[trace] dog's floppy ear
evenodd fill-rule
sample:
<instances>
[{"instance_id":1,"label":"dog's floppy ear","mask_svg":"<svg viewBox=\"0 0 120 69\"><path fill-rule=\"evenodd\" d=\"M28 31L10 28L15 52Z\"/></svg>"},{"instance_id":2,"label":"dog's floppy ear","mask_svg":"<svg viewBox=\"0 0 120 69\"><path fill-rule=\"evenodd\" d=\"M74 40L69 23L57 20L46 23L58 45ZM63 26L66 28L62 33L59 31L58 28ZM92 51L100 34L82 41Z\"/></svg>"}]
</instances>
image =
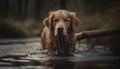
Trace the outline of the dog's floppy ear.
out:
<instances>
[{"instance_id":1,"label":"dog's floppy ear","mask_svg":"<svg viewBox=\"0 0 120 69\"><path fill-rule=\"evenodd\" d=\"M43 24L47 26L48 28L50 24L49 21L50 18L48 17L43 20Z\"/></svg>"},{"instance_id":2,"label":"dog's floppy ear","mask_svg":"<svg viewBox=\"0 0 120 69\"><path fill-rule=\"evenodd\" d=\"M45 24L48 28L49 27L51 26L52 18L53 20L53 15L54 11L50 11L49 14L49 16L43 20L44 26Z\"/></svg>"},{"instance_id":3,"label":"dog's floppy ear","mask_svg":"<svg viewBox=\"0 0 120 69\"><path fill-rule=\"evenodd\" d=\"M76 17L76 13L75 12L71 12L70 14L72 17L72 23L73 29L76 29L80 22L80 20Z\"/></svg>"}]
</instances>

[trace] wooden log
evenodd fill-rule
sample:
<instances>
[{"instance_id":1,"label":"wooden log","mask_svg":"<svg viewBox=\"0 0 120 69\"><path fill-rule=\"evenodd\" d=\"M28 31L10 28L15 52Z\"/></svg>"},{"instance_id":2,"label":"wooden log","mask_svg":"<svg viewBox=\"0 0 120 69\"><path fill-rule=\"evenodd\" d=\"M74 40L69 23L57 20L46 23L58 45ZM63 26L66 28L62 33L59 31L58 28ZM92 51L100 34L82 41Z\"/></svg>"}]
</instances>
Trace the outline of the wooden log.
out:
<instances>
[{"instance_id":1,"label":"wooden log","mask_svg":"<svg viewBox=\"0 0 120 69\"><path fill-rule=\"evenodd\" d=\"M120 35L120 29L102 29L98 30L94 30L88 31L83 31L79 33L74 34L76 35L76 40L79 41L83 39L86 39L96 37L106 36L111 35L116 35L116 34Z\"/></svg>"}]
</instances>

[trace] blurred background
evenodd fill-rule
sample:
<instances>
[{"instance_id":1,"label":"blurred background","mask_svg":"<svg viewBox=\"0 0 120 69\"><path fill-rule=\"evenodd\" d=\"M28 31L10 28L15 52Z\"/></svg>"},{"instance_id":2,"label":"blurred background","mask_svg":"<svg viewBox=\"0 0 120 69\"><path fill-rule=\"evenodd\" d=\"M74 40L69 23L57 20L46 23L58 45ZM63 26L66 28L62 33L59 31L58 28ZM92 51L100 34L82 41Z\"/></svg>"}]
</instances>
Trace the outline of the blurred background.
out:
<instances>
[{"instance_id":1,"label":"blurred background","mask_svg":"<svg viewBox=\"0 0 120 69\"><path fill-rule=\"evenodd\" d=\"M81 26L80 24L76 32L84 31L86 30L103 29L116 28L120 28L120 0L0 0L0 38L19 38L32 37L36 37L40 36L40 32L41 30L44 26L42 22L44 18L48 16L48 12L54 10L64 9L70 11L76 12L77 13L77 17L81 20Z\"/></svg>"},{"instance_id":2,"label":"blurred background","mask_svg":"<svg viewBox=\"0 0 120 69\"><path fill-rule=\"evenodd\" d=\"M76 12L77 14L76 16L80 19L81 23L78 27L76 31L76 32L97 30L102 29L120 29L120 0L0 0L0 69L120 69L120 58L119 60L120 54L120 30L116 31L119 33L111 33L115 31L110 31L106 33L104 33L105 35L98 36L94 37L84 36L87 38L77 41L76 46L76 50L73 54L76 56L74 57L69 57L63 58L65 57L59 57L55 58L51 56L46 56L44 52L47 50L42 50L42 48L40 44L40 33L42 29L44 26L42 21L48 16L49 11L59 10L60 9L64 9L72 12ZM93 36L96 32L93 31Z\"/></svg>"}]
</instances>

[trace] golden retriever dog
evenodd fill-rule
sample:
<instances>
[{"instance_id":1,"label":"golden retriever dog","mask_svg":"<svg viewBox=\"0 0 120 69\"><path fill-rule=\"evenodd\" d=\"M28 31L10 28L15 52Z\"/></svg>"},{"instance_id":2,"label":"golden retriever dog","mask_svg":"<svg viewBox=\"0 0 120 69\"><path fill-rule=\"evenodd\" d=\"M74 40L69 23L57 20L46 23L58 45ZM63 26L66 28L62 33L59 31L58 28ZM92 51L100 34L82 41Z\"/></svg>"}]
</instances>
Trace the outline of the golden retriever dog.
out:
<instances>
[{"instance_id":1,"label":"golden retriever dog","mask_svg":"<svg viewBox=\"0 0 120 69\"><path fill-rule=\"evenodd\" d=\"M48 50L48 51L57 52L57 54L61 53L65 53L74 52L75 50L76 39L75 36L75 31L80 22L78 18L77 19L76 14L75 12L71 12L64 10L56 10L58 11L53 11L49 12L49 16L43 20L43 22L45 26L43 30L42 29L41 38L41 44L42 48Z\"/></svg>"}]
</instances>

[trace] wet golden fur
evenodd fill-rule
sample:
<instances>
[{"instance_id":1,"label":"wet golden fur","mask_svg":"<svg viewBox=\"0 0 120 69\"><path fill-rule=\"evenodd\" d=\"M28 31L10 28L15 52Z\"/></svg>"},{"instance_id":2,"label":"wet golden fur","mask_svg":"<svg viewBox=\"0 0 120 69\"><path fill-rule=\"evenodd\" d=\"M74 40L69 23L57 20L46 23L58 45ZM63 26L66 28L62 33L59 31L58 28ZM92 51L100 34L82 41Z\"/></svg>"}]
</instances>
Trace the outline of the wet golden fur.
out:
<instances>
[{"instance_id":1,"label":"wet golden fur","mask_svg":"<svg viewBox=\"0 0 120 69\"><path fill-rule=\"evenodd\" d=\"M56 28L60 26L60 24L64 27L64 31L66 32L63 32L67 35L63 36L63 38L61 37L64 41L65 46L63 47L66 49L62 49L68 52L74 52L75 48L76 41L75 36L75 31L80 22L78 18L76 16L75 12L71 12L64 10L56 10L58 11L54 11L50 12L48 17L43 20L43 22L45 26L43 30L42 29L41 38L41 47L42 45L43 49L46 49L50 51L54 51L58 50L56 49L59 44L58 45L59 39L58 41L59 37L58 39L56 35L55 37L56 31L55 32ZM59 19L59 24L58 22Z\"/></svg>"}]
</instances>

